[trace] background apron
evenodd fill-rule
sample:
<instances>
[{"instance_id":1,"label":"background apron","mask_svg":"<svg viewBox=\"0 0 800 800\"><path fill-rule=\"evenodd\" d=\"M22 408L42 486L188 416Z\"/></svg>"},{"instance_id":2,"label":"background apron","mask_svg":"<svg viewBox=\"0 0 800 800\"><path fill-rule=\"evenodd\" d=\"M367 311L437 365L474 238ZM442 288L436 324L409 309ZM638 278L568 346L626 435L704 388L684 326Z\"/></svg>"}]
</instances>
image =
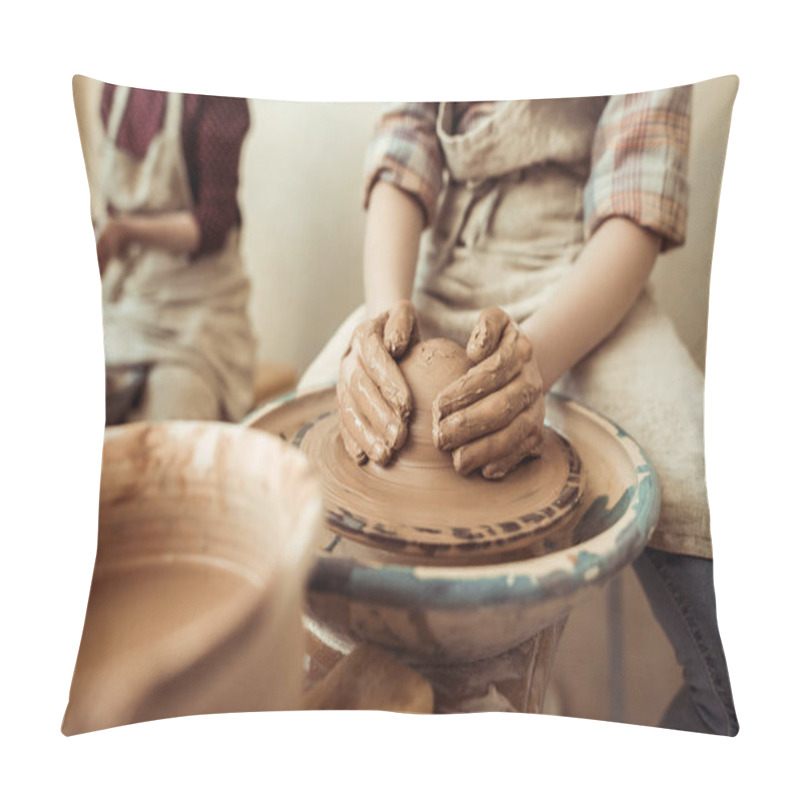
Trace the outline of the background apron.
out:
<instances>
[{"instance_id":1,"label":"background apron","mask_svg":"<svg viewBox=\"0 0 800 800\"><path fill-rule=\"evenodd\" d=\"M583 190L590 173L593 135L607 98L576 98L502 103L493 114L464 134L454 133L452 103L440 104L436 131L446 162L445 179L432 229L423 236L413 300L418 310L423 337L444 336L465 345L481 310L496 304L520 323L545 304L584 247ZM654 463L662 488L662 511L649 546L686 555L711 557L703 443L703 377L666 316L657 307L648 292L644 291L616 331L556 382L555 389L607 415L637 440ZM301 389L337 379L339 362L356 325L365 317L361 306L343 324L301 380Z\"/></svg>"},{"instance_id":2,"label":"background apron","mask_svg":"<svg viewBox=\"0 0 800 800\"><path fill-rule=\"evenodd\" d=\"M249 282L243 270L239 251L239 229L231 230L221 250L197 258L132 244L122 257L110 262L103 278L103 316L106 369L152 367L166 364L188 368L218 397L221 418L237 421L252 405L255 347L248 316ZM167 98L164 124L153 140L143 160L138 160L115 145L130 91L128 87L116 87L110 112L101 179L104 199L120 213L137 214L192 211L193 200L182 148L181 131L183 95L170 93Z\"/></svg>"}]
</instances>

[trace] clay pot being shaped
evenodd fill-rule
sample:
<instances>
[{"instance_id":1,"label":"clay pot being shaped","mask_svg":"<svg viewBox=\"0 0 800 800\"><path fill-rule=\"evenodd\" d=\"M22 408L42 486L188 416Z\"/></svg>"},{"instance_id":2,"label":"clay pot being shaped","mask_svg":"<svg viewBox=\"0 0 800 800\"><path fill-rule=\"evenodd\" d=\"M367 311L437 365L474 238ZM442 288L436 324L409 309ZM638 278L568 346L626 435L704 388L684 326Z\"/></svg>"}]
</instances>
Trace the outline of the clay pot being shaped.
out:
<instances>
[{"instance_id":1,"label":"clay pot being shaped","mask_svg":"<svg viewBox=\"0 0 800 800\"><path fill-rule=\"evenodd\" d=\"M134 424L106 430L101 483L98 548L85 623L62 731L68 735L148 720L194 714L301 708L303 641L301 610L303 591L322 529L321 495L304 457L276 437L221 423L172 422L160 424Z\"/></svg>"},{"instance_id":2,"label":"clay pot being shaped","mask_svg":"<svg viewBox=\"0 0 800 800\"><path fill-rule=\"evenodd\" d=\"M412 475L415 467L447 470L449 475L453 468L451 455L436 446L433 439L433 403L440 391L467 372L472 365L462 347L450 340L439 338L419 342L400 360L399 366L413 399L413 409L409 424L409 431L405 444L395 456L393 464L398 472L409 469Z\"/></svg>"},{"instance_id":3,"label":"clay pot being shaped","mask_svg":"<svg viewBox=\"0 0 800 800\"><path fill-rule=\"evenodd\" d=\"M417 344L398 362L413 399L406 442L385 467L369 462L359 466L347 453L341 440L338 415L318 419L293 438L321 476L329 524L348 537L405 557L434 560L442 564L485 563L549 551L567 545L569 534L562 524L578 507L584 486L581 460L566 438L552 429L545 429L539 457L525 461L502 480L487 480L477 470L469 475L457 474L451 453L438 449L433 436L433 403L440 391L466 373L472 365L461 345L445 339L432 339Z\"/></svg>"},{"instance_id":4,"label":"clay pot being shaped","mask_svg":"<svg viewBox=\"0 0 800 800\"><path fill-rule=\"evenodd\" d=\"M548 394L546 425L577 457L581 469L569 468L579 478L580 500L558 524L538 530L526 550L510 550L491 561L483 554L494 550L498 531L511 537L526 531L528 513L514 513L516 481L527 498L541 490L536 473L546 459L533 460L501 481L488 481L477 475L467 479L476 491L469 504L454 501L441 480L421 481L413 493L407 490L407 464L398 459L384 469L370 464L360 467L334 453L342 445L337 439L336 391L334 386L312 390L271 403L250 416L244 424L281 436L304 450L323 481L327 530L309 585L309 622L318 637L339 652L347 652L353 641L365 641L386 648L413 664L463 664L499 656L563 619L578 604L600 596L599 590L642 551L658 520L661 493L654 467L636 441L615 423L579 403L554 393ZM445 548L436 549L446 526L471 547L476 559L450 559ZM423 469L430 479L439 474L456 477L453 469ZM486 508L487 524L474 518ZM444 513L438 520L431 519L438 506ZM435 528L430 540L423 542L423 535ZM369 515L357 511L369 502ZM574 502L574 494L568 494L567 508Z\"/></svg>"}]
</instances>

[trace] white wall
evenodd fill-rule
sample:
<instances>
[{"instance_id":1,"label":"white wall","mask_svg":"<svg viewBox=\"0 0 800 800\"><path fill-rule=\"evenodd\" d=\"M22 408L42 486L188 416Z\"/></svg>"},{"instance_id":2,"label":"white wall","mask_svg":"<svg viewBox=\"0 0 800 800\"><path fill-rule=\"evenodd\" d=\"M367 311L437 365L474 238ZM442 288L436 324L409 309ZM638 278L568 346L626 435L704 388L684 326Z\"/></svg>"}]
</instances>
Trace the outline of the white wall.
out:
<instances>
[{"instance_id":1,"label":"white wall","mask_svg":"<svg viewBox=\"0 0 800 800\"><path fill-rule=\"evenodd\" d=\"M710 271L718 202L729 127L731 106L738 86L737 78L729 77L699 83L694 85L689 167L690 196L687 237L685 245L667 253L658 260L653 278L656 299L669 313L680 335L699 365L704 368L705 361Z\"/></svg>"},{"instance_id":2,"label":"white wall","mask_svg":"<svg viewBox=\"0 0 800 800\"><path fill-rule=\"evenodd\" d=\"M262 359L287 362L300 370L306 367L345 316L358 305L362 298L361 259L364 217L361 207L361 184L364 153L379 106L368 104L318 104L251 101L251 131L244 147L241 174L241 203L243 218L243 256L252 277L252 317Z\"/></svg>"},{"instance_id":3,"label":"white wall","mask_svg":"<svg viewBox=\"0 0 800 800\"><path fill-rule=\"evenodd\" d=\"M252 280L251 313L261 359L284 362L302 371L346 315L362 300L361 251L364 219L361 202L363 156L380 105L369 103L296 103L250 100L251 126L242 154L240 202L243 216L243 256ZM695 85L689 177L691 186L689 225L686 245L660 258L653 280L657 298L670 315L698 364L704 365L710 267L718 194L729 121L724 112L736 90L737 80L728 77ZM76 82L76 94L82 138L95 136L99 84ZM93 148L89 142L83 146L91 166Z\"/></svg>"}]
</instances>

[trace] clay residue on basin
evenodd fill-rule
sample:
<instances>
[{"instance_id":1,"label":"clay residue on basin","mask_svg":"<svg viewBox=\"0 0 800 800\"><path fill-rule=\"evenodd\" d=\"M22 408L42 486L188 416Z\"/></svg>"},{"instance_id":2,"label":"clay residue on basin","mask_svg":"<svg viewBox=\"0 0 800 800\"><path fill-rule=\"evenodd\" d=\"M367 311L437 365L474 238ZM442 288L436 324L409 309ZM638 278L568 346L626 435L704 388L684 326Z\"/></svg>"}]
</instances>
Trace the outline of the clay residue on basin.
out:
<instances>
[{"instance_id":1,"label":"clay residue on basin","mask_svg":"<svg viewBox=\"0 0 800 800\"><path fill-rule=\"evenodd\" d=\"M222 620L236 620L243 607L254 606L263 590L233 565L228 566L219 560L179 559L166 557L97 568L92 583L81 645L76 665L64 729L67 734L160 716L158 708L147 710L148 699L199 657L211 656L226 634ZM174 690L182 693L186 689L178 684Z\"/></svg>"},{"instance_id":2,"label":"clay residue on basin","mask_svg":"<svg viewBox=\"0 0 800 800\"><path fill-rule=\"evenodd\" d=\"M172 636L178 637L188 625L200 623L209 613L217 613L223 604L236 604L246 596L254 596L260 591L235 568L225 568L221 562L207 563L200 561L163 559L137 565L100 569L93 579L87 613L79 667L89 672L100 669L110 661Z\"/></svg>"},{"instance_id":3,"label":"clay residue on basin","mask_svg":"<svg viewBox=\"0 0 800 800\"><path fill-rule=\"evenodd\" d=\"M304 458L279 439L221 423L172 422L123 426L106 432L103 455L97 557L84 628L62 731L67 735L143 721L184 715L299 708L302 658L301 595L321 521L319 491Z\"/></svg>"}]
</instances>

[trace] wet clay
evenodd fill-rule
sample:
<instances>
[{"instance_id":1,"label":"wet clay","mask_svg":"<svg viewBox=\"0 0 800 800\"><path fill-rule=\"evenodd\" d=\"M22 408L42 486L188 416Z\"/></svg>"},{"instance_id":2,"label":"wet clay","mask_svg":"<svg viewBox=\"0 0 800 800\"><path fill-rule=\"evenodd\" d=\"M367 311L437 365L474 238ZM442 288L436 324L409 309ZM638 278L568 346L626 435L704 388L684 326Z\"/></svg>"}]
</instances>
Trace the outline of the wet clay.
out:
<instances>
[{"instance_id":1,"label":"wet clay","mask_svg":"<svg viewBox=\"0 0 800 800\"><path fill-rule=\"evenodd\" d=\"M96 568L92 584L85 624L63 731L68 735L104 727L206 710L200 688L183 674L204 660L212 670L219 657L214 651L242 617L242 609L259 603L262 590L242 571L217 559L178 559L167 557ZM225 701L237 702L230 691Z\"/></svg>"},{"instance_id":2,"label":"wet clay","mask_svg":"<svg viewBox=\"0 0 800 800\"><path fill-rule=\"evenodd\" d=\"M478 473L460 477L453 468L451 455L436 448L433 438L433 401L441 389L465 373L471 365L462 347L445 340L429 340L415 346L399 364L413 396L413 408L406 445L385 468L369 462L359 467L347 453L341 440L337 414L326 415L301 429L294 439L316 467L323 484L328 524L339 532L356 540L406 555L473 562L530 549L532 542L554 530L579 503L583 487L580 457L563 437L546 427L540 458L526 462L501 481L488 481Z\"/></svg>"},{"instance_id":3,"label":"wet clay","mask_svg":"<svg viewBox=\"0 0 800 800\"><path fill-rule=\"evenodd\" d=\"M393 466L396 471L410 470L422 468L447 469L452 470L452 455L439 449L434 443L433 432L433 403L440 391L465 373L472 365L463 349L457 343L444 339L430 339L415 345L398 364L409 387L413 401L413 405L406 444L395 456Z\"/></svg>"},{"instance_id":4,"label":"wet clay","mask_svg":"<svg viewBox=\"0 0 800 800\"><path fill-rule=\"evenodd\" d=\"M191 625L201 624L205 617L226 604L234 605L245 595L255 596L259 588L233 569L227 568L220 563L209 564L170 560L145 562L139 565L99 570L92 582L85 627L86 635L81 648L78 675L84 680L90 681L113 660L129 658L143 647L152 647L155 642L163 641Z\"/></svg>"}]
</instances>

